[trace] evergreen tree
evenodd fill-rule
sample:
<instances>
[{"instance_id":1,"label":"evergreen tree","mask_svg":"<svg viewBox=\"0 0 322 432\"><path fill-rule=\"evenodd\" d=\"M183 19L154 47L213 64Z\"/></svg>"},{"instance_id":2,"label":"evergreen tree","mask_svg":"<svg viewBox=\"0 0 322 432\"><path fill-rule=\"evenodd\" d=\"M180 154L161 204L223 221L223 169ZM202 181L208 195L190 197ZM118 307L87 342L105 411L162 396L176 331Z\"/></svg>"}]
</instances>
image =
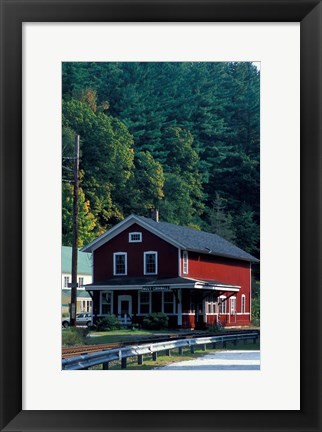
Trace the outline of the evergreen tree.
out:
<instances>
[{"instance_id":1,"label":"evergreen tree","mask_svg":"<svg viewBox=\"0 0 322 432\"><path fill-rule=\"evenodd\" d=\"M226 208L226 203L228 202L217 193L216 198L211 209L210 209L208 214L209 220L209 224L210 232L216 233L216 234L221 236L227 240L234 243L236 239L236 233L233 224L233 217L231 213L227 213Z\"/></svg>"}]
</instances>

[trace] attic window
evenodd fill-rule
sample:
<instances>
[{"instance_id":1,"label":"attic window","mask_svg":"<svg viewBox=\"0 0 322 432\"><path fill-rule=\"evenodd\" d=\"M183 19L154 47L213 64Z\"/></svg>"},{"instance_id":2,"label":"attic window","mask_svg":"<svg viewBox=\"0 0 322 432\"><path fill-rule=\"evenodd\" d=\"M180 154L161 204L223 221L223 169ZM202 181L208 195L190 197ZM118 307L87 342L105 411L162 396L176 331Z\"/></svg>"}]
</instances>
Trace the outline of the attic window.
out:
<instances>
[{"instance_id":1,"label":"attic window","mask_svg":"<svg viewBox=\"0 0 322 432\"><path fill-rule=\"evenodd\" d=\"M142 233L140 232L131 232L133 233L129 233L129 242L142 242Z\"/></svg>"}]
</instances>

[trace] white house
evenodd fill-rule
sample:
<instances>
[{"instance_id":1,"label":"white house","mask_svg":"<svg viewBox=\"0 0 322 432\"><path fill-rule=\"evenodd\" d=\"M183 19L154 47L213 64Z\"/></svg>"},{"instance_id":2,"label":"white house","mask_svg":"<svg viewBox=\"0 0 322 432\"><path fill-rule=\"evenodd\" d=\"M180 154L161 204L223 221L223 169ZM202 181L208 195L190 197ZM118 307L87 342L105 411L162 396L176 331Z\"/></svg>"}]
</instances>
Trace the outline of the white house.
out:
<instances>
[{"instance_id":1,"label":"white house","mask_svg":"<svg viewBox=\"0 0 322 432\"><path fill-rule=\"evenodd\" d=\"M89 293L85 290L84 285L92 283L92 254L78 251L78 273L77 280L78 284L77 293L77 313L82 312L92 312L92 299ZM72 280L71 272L72 264L72 248L67 246L62 246L62 313L69 313L69 306L71 298L71 288L67 287Z\"/></svg>"}]
</instances>

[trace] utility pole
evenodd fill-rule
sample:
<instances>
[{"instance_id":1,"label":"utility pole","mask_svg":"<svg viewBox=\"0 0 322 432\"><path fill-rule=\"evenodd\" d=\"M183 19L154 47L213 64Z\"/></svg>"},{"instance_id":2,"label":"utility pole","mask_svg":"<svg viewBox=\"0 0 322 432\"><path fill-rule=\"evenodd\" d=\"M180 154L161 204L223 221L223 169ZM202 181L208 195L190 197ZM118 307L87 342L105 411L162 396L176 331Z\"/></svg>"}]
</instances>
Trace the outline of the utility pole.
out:
<instances>
[{"instance_id":1,"label":"utility pole","mask_svg":"<svg viewBox=\"0 0 322 432\"><path fill-rule=\"evenodd\" d=\"M76 326L76 314L77 294L77 290L78 282L77 284L78 256L78 204L79 182L79 160L80 140L80 136L76 134L75 138L74 171L74 183L73 206L73 231L72 254L72 272L71 295L70 326Z\"/></svg>"}]
</instances>

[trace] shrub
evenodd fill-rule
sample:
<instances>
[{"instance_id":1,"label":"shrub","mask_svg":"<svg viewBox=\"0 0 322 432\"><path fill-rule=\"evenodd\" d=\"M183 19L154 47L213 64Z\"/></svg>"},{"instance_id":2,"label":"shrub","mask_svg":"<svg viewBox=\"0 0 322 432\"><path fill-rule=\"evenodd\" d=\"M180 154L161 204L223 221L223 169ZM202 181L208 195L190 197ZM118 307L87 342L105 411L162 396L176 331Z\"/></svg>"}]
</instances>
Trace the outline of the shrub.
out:
<instances>
[{"instance_id":1,"label":"shrub","mask_svg":"<svg viewBox=\"0 0 322 432\"><path fill-rule=\"evenodd\" d=\"M220 333L224 331L224 325L220 323L221 324L217 323L207 327L207 330L212 333Z\"/></svg>"},{"instance_id":2,"label":"shrub","mask_svg":"<svg viewBox=\"0 0 322 432\"><path fill-rule=\"evenodd\" d=\"M167 315L163 313L151 313L150 315L146 316L143 320L143 328L153 330L157 330L167 328L169 319Z\"/></svg>"},{"instance_id":3,"label":"shrub","mask_svg":"<svg viewBox=\"0 0 322 432\"><path fill-rule=\"evenodd\" d=\"M260 324L260 299L259 290L257 294L258 295L253 296L252 301L252 315L251 319L253 327L254 326L259 326Z\"/></svg>"},{"instance_id":4,"label":"shrub","mask_svg":"<svg viewBox=\"0 0 322 432\"><path fill-rule=\"evenodd\" d=\"M93 326L96 331L109 331L116 330L120 329L121 325L119 321L115 315L108 315L107 317L101 318L98 319L95 326Z\"/></svg>"},{"instance_id":5,"label":"shrub","mask_svg":"<svg viewBox=\"0 0 322 432\"><path fill-rule=\"evenodd\" d=\"M62 344L63 346L84 345L88 334L89 330L88 328L84 328L72 327L63 331L62 336Z\"/></svg>"}]
</instances>

